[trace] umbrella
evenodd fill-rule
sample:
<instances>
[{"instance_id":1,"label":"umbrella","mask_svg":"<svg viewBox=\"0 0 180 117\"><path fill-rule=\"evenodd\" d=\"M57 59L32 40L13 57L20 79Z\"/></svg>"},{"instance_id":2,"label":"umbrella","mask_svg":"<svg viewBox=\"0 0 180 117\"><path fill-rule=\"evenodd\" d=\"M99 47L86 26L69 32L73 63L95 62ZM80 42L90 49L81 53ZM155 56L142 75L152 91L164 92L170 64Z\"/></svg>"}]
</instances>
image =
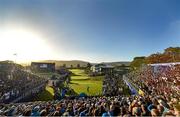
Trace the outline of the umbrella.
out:
<instances>
[{"instance_id":1,"label":"umbrella","mask_svg":"<svg viewBox=\"0 0 180 117\"><path fill-rule=\"evenodd\" d=\"M79 97L86 97L87 95L86 94L82 92L82 93L79 94Z\"/></svg>"}]
</instances>

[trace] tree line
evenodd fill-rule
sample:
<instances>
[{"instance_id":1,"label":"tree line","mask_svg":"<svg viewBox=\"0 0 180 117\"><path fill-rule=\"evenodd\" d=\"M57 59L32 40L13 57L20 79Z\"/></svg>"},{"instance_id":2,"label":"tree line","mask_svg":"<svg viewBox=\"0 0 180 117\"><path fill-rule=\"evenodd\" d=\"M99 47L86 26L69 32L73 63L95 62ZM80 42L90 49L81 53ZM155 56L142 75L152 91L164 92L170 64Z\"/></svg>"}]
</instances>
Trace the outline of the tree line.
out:
<instances>
[{"instance_id":1,"label":"tree line","mask_svg":"<svg viewBox=\"0 0 180 117\"><path fill-rule=\"evenodd\" d=\"M165 50L161 53L159 52L149 55L151 56L144 57L146 56L136 57L134 58L130 65L132 69L136 69L140 68L143 64L147 64L162 63L176 62L180 62L180 47L171 47L164 49Z\"/></svg>"}]
</instances>

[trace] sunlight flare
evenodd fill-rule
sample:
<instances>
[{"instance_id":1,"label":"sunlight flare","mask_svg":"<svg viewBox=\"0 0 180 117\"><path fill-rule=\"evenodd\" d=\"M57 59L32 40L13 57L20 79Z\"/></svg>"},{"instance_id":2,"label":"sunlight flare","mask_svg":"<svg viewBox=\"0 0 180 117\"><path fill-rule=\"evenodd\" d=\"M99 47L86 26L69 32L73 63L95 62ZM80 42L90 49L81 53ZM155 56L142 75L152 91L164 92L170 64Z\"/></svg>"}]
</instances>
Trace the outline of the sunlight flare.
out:
<instances>
[{"instance_id":1,"label":"sunlight flare","mask_svg":"<svg viewBox=\"0 0 180 117\"><path fill-rule=\"evenodd\" d=\"M46 58L52 54L52 51L49 45L48 45L46 41L41 35L30 30L18 28L7 28L5 29L0 29L0 40L1 42L0 51L1 49L0 54L4 56L0 58L9 59L10 57L12 61L14 59L13 57L14 53L16 53L18 57L18 61L22 61L33 60L41 59L45 57Z\"/></svg>"}]
</instances>

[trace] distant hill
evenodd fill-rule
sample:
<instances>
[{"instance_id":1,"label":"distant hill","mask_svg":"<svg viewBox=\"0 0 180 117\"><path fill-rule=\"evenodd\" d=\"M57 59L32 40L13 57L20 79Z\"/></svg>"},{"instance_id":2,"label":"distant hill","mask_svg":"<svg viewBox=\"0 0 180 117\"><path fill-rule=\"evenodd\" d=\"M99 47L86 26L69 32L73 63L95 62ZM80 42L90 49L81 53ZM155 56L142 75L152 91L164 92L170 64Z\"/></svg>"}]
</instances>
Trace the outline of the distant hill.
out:
<instances>
[{"instance_id":1,"label":"distant hill","mask_svg":"<svg viewBox=\"0 0 180 117\"><path fill-rule=\"evenodd\" d=\"M120 61L118 62L104 62L102 63L108 64L114 66L122 66L120 65L130 66L130 63L132 62L128 61Z\"/></svg>"},{"instance_id":2,"label":"distant hill","mask_svg":"<svg viewBox=\"0 0 180 117\"><path fill-rule=\"evenodd\" d=\"M78 64L80 64L80 67L86 67L88 63L93 64L91 65L100 64L98 63L91 63L87 61L77 60L41 60L37 61L31 61L34 62L40 62L51 63L55 63L56 64L56 68L57 68L64 65L65 63L66 67L69 67L70 68L72 64L73 67L77 67ZM131 65L130 64L130 62L128 61L121 61L117 62L101 62L107 64L114 66L121 66L123 64L127 66ZM25 66L28 64L24 64L22 63L20 64ZM28 63L29 65L32 63Z\"/></svg>"},{"instance_id":3,"label":"distant hill","mask_svg":"<svg viewBox=\"0 0 180 117\"><path fill-rule=\"evenodd\" d=\"M73 67L77 67L78 64L80 64L80 67L86 67L88 62L79 60L72 60L68 61L60 60L41 60L39 61L32 61L35 62L43 62L47 63L45 62L50 63L55 63L56 64L56 68L64 65L65 63L66 67L71 67L72 64Z\"/></svg>"}]
</instances>

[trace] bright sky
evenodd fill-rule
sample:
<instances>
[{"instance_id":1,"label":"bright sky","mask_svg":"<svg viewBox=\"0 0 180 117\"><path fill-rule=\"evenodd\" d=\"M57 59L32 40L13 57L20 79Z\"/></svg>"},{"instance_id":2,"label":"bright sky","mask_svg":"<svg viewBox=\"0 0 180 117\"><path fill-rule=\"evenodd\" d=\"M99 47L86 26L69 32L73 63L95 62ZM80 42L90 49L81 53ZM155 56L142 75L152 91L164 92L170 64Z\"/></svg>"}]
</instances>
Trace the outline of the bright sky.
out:
<instances>
[{"instance_id":1,"label":"bright sky","mask_svg":"<svg viewBox=\"0 0 180 117\"><path fill-rule=\"evenodd\" d=\"M43 59L77 60L83 60L92 62L111 61L126 61L131 60L136 56L149 55L156 52L160 52L164 49L171 46L180 46L180 0L0 0L0 60L5 60L7 59L21 61L25 61ZM17 52L17 56L12 55Z\"/></svg>"}]
</instances>

